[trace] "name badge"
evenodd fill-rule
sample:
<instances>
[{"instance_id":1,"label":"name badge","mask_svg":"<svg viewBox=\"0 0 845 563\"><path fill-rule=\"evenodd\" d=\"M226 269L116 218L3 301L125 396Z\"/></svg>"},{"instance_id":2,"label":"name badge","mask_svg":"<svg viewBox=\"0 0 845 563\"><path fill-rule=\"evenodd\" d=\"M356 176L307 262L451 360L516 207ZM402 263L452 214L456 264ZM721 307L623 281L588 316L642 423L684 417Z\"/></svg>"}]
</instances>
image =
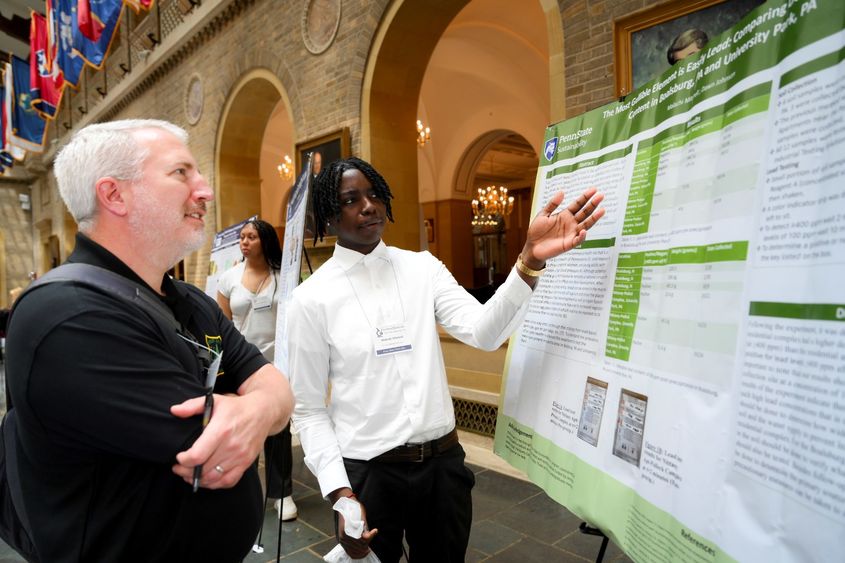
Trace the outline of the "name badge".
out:
<instances>
[{"instance_id":1,"label":"name badge","mask_svg":"<svg viewBox=\"0 0 845 563\"><path fill-rule=\"evenodd\" d=\"M269 295L264 295L255 297L252 302L252 307L254 311L262 311L269 310L272 306L272 297Z\"/></svg>"},{"instance_id":2,"label":"name badge","mask_svg":"<svg viewBox=\"0 0 845 563\"><path fill-rule=\"evenodd\" d=\"M410 351L412 350L412 346L408 338L406 327L404 323L396 323L398 324L384 325L375 328L375 350L376 356L385 356Z\"/></svg>"}]
</instances>

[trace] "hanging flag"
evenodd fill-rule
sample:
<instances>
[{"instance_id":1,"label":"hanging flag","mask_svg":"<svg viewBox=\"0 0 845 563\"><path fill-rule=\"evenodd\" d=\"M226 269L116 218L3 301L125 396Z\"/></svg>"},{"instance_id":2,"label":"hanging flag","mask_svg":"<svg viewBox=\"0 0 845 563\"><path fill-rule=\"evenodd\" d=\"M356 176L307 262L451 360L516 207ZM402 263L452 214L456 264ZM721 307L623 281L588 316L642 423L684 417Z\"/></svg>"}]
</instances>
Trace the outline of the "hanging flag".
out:
<instances>
[{"instance_id":1,"label":"hanging flag","mask_svg":"<svg viewBox=\"0 0 845 563\"><path fill-rule=\"evenodd\" d=\"M84 58L86 62L100 71L121 18L123 5L122 0L78 0L77 9L77 23L81 20L79 13L83 8L83 3L90 13L89 17L102 22L103 27L98 39L94 41L90 39L78 24L74 26L72 39L73 49Z\"/></svg>"},{"instance_id":2,"label":"hanging flag","mask_svg":"<svg viewBox=\"0 0 845 563\"><path fill-rule=\"evenodd\" d=\"M7 130L6 125L7 121L6 102L6 96L5 79L0 82L0 164L8 168L12 166L14 162L14 158L8 149L10 148L7 144Z\"/></svg>"},{"instance_id":3,"label":"hanging flag","mask_svg":"<svg viewBox=\"0 0 845 563\"><path fill-rule=\"evenodd\" d=\"M11 130L10 144L29 151L42 152L46 129L46 122L32 107L30 89L30 70L28 62L21 59L16 56L12 56L12 81L13 85L11 98L12 106L10 114Z\"/></svg>"},{"instance_id":4,"label":"hanging flag","mask_svg":"<svg viewBox=\"0 0 845 563\"><path fill-rule=\"evenodd\" d=\"M54 7L55 1L53 0L46 0L45 7L47 46L46 53L48 69L52 72L57 52L57 46L58 36L55 21Z\"/></svg>"},{"instance_id":5,"label":"hanging flag","mask_svg":"<svg viewBox=\"0 0 845 563\"><path fill-rule=\"evenodd\" d=\"M77 24L80 31L87 39L93 42L97 42L100 38L105 26L102 20L99 19L92 9L91 3L98 0L78 0L77 11Z\"/></svg>"},{"instance_id":6,"label":"hanging flag","mask_svg":"<svg viewBox=\"0 0 845 563\"><path fill-rule=\"evenodd\" d=\"M0 71L2 71L2 91L0 91L0 101L2 101L2 107L0 123L2 131L2 150L0 154L6 154L11 156L15 160L22 161L26 155L24 150L11 144L12 132L11 118L13 103L13 90L12 67L11 63L3 63L0 66Z\"/></svg>"},{"instance_id":7,"label":"hanging flag","mask_svg":"<svg viewBox=\"0 0 845 563\"><path fill-rule=\"evenodd\" d=\"M56 64L51 72L49 62L48 27L46 18L34 10L31 14L30 49L30 82L32 107L44 117L52 119L56 114L62 95L63 79Z\"/></svg>"},{"instance_id":8,"label":"hanging flag","mask_svg":"<svg viewBox=\"0 0 845 563\"><path fill-rule=\"evenodd\" d=\"M125 4L132 8L135 13L139 13L141 9L147 10L147 11L151 10L154 0L124 0Z\"/></svg>"},{"instance_id":9,"label":"hanging flag","mask_svg":"<svg viewBox=\"0 0 845 563\"><path fill-rule=\"evenodd\" d=\"M53 9L49 10L54 22L52 26L55 30L56 36L56 46L55 62L63 76L65 84L75 88L78 84L80 75L85 62L81 55L73 49L73 37L76 19L76 0L48 0L48 7L53 3Z\"/></svg>"},{"instance_id":10,"label":"hanging flag","mask_svg":"<svg viewBox=\"0 0 845 563\"><path fill-rule=\"evenodd\" d=\"M6 100L6 93L5 76L7 63L3 63L0 69L4 76L1 84L0 85L0 103L2 103L2 107L0 107L0 151L6 151L7 133L6 125L7 121Z\"/></svg>"}]
</instances>

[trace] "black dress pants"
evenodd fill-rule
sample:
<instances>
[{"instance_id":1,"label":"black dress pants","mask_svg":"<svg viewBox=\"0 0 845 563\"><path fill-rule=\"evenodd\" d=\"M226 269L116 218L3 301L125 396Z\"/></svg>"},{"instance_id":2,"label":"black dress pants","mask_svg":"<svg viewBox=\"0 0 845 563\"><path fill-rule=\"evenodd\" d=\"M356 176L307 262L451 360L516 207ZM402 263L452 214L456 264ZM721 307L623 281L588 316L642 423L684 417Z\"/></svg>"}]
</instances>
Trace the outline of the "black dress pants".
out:
<instances>
[{"instance_id":1,"label":"black dress pants","mask_svg":"<svg viewBox=\"0 0 845 563\"><path fill-rule=\"evenodd\" d=\"M292 494L292 451L290 426L289 424L278 434L267 437L264 444L265 464L265 478L268 498L283 498Z\"/></svg>"},{"instance_id":2,"label":"black dress pants","mask_svg":"<svg viewBox=\"0 0 845 563\"><path fill-rule=\"evenodd\" d=\"M409 546L409 559L415 563L435 562L440 563L456 563L464 561L469 538L472 516L471 490L475 483L474 473L464 464L465 454L459 444L436 456L421 462L383 462L343 459L353 491L365 508L369 529L378 528L378 533L369 545L383 563L397 563L402 555L403 534Z\"/></svg>"}]
</instances>

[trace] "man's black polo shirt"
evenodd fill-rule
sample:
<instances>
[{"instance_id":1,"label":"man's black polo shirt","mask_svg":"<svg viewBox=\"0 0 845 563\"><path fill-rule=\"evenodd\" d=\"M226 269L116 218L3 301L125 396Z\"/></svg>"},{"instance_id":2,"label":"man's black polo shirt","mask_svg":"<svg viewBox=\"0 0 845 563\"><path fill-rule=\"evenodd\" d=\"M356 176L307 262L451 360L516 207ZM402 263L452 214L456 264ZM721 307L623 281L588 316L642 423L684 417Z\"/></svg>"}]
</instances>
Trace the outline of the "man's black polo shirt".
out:
<instances>
[{"instance_id":1,"label":"man's black polo shirt","mask_svg":"<svg viewBox=\"0 0 845 563\"><path fill-rule=\"evenodd\" d=\"M19 419L21 477L25 502L41 561L240 561L252 545L262 518L262 494L257 472L251 468L232 489L192 493L191 487L171 471L177 453L188 449L201 432L201 418L180 419L170 414L170 406L203 394L202 372L191 345L167 334L142 310L116 297L80 286L56 282L36 290L16 307L8 333L7 381ZM202 344L223 350L223 365L215 387L216 393L234 393L245 380L267 362L255 347L245 341L212 300L195 287L168 279L164 280L165 301L185 328ZM69 262L83 262L104 267L144 285L136 274L107 250L80 234Z\"/></svg>"}]
</instances>

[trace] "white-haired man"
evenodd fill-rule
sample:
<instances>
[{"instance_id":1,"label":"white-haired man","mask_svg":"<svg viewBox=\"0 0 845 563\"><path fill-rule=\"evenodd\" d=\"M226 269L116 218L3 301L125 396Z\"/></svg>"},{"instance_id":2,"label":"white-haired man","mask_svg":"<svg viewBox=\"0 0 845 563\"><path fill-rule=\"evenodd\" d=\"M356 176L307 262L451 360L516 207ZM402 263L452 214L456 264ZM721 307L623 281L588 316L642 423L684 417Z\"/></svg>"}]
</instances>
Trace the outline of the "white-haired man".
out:
<instances>
[{"instance_id":1,"label":"white-haired man","mask_svg":"<svg viewBox=\"0 0 845 563\"><path fill-rule=\"evenodd\" d=\"M38 558L43 561L239 561L247 554L262 521L261 487L254 463L267 435L280 431L287 423L293 402L287 379L235 330L213 301L196 288L170 279L166 273L175 263L204 244L206 204L214 197L187 145L187 132L169 123L152 120L131 120L92 125L78 132L56 158L55 171L61 195L79 225L76 247L67 262L92 264L110 270L157 294L182 327L169 333L147 313L128 302L82 285L55 283L41 287L17 304L9 329L7 379L18 421L18 464L24 502ZM195 351L203 346L223 354L216 381L213 414L203 430L203 366ZM197 492L192 485L196 466L203 466Z\"/></svg>"}]
</instances>

